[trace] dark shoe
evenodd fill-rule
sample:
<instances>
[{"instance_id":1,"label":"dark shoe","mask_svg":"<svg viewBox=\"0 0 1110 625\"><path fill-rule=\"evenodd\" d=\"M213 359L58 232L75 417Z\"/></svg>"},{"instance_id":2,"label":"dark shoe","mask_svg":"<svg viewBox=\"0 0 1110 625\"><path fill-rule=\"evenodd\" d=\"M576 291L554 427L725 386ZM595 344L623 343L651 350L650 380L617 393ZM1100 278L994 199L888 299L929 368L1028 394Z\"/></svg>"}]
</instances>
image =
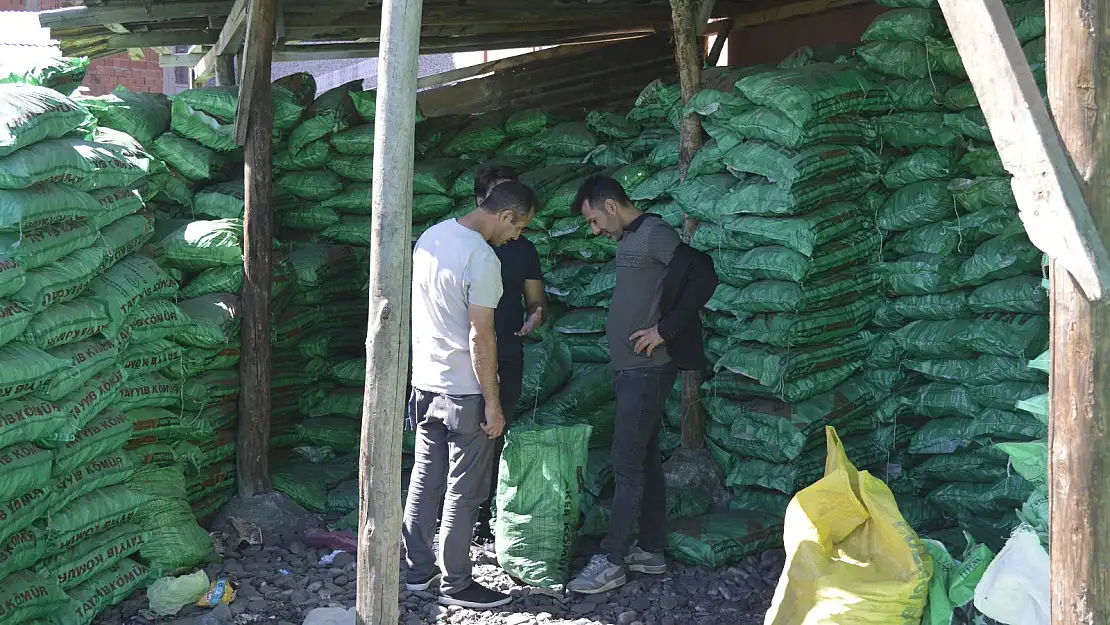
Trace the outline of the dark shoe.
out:
<instances>
[{"instance_id":1,"label":"dark shoe","mask_svg":"<svg viewBox=\"0 0 1110 625\"><path fill-rule=\"evenodd\" d=\"M441 594L438 603L447 606L458 606L473 609L488 609L506 605L513 600L509 595L497 592L475 582L465 589L452 594Z\"/></svg>"},{"instance_id":2,"label":"dark shoe","mask_svg":"<svg viewBox=\"0 0 1110 625\"><path fill-rule=\"evenodd\" d=\"M422 591L426 591L429 589L438 585L441 579L441 573L437 572L434 572L422 580L414 581L406 581L406 589L413 592Z\"/></svg>"},{"instance_id":3,"label":"dark shoe","mask_svg":"<svg viewBox=\"0 0 1110 625\"><path fill-rule=\"evenodd\" d=\"M614 564L604 555L599 554L594 556L578 577L568 584L568 589L575 593L591 595L605 593L620 587L627 583L627 576L623 566Z\"/></svg>"},{"instance_id":4,"label":"dark shoe","mask_svg":"<svg viewBox=\"0 0 1110 625\"><path fill-rule=\"evenodd\" d=\"M667 569L666 561L663 553L650 552L641 549L637 546L633 546L626 557L625 562L629 570L645 574L654 575L660 575L666 573Z\"/></svg>"}]
</instances>

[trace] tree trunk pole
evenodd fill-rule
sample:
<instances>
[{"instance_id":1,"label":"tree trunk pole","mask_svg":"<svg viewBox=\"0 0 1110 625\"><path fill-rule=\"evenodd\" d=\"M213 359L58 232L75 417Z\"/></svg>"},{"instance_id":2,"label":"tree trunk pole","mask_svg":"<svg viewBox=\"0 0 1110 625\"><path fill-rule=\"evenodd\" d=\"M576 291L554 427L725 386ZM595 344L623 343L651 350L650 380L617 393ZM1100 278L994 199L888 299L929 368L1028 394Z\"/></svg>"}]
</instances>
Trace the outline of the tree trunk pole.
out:
<instances>
[{"instance_id":1,"label":"tree trunk pole","mask_svg":"<svg viewBox=\"0 0 1110 625\"><path fill-rule=\"evenodd\" d=\"M241 295L242 319L242 350L240 366L240 395L237 450L238 491L241 497L248 498L271 490L268 468L271 399L270 386L271 359L270 322L272 223L272 138L273 112L269 89L275 18L274 0L250 0L247 38L249 57L245 60L244 89L264 89L264 97L242 97L239 104L245 107L245 150L244 279Z\"/></svg>"},{"instance_id":2,"label":"tree trunk pole","mask_svg":"<svg viewBox=\"0 0 1110 625\"><path fill-rule=\"evenodd\" d=\"M1072 277L1053 262L1051 302L1052 324L1052 351L1050 433L1050 509L1051 596L1053 625L1100 625L1110 622L1110 488L1110 339L1110 302L1089 302ZM1084 194L1094 223L1104 242L1110 232L1110 190L1106 185L1110 155L1110 70L1103 58L1110 45L1110 5L1079 0L1047 0L1047 55L1048 89L1053 117L1085 190Z\"/></svg>"},{"instance_id":3,"label":"tree trunk pole","mask_svg":"<svg viewBox=\"0 0 1110 625\"><path fill-rule=\"evenodd\" d=\"M703 58L699 45L699 25L695 16L703 12L698 0L670 0L674 30L676 65L684 104L694 97L700 87ZM682 441L684 449L695 450L704 447L705 413L700 401L701 373L696 371L684 371L681 376L683 413L682 424ZM683 119L680 140L679 170L681 178L685 180L692 158L701 147L701 121L696 114ZM683 240L689 242L698 222L686 215L684 219Z\"/></svg>"},{"instance_id":4,"label":"tree trunk pole","mask_svg":"<svg viewBox=\"0 0 1110 625\"><path fill-rule=\"evenodd\" d=\"M411 277L411 225L416 103L422 0L387 0L383 3L373 173L369 313L367 333L367 361L360 459L360 500L356 618L357 625L397 625L398 615L400 529L402 512L400 491L402 431L410 353Z\"/></svg>"},{"instance_id":5,"label":"tree trunk pole","mask_svg":"<svg viewBox=\"0 0 1110 625\"><path fill-rule=\"evenodd\" d=\"M216 62L215 73L218 86L232 86L236 84L234 55L222 55L216 57Z\"/></svg>"}]
</instances>

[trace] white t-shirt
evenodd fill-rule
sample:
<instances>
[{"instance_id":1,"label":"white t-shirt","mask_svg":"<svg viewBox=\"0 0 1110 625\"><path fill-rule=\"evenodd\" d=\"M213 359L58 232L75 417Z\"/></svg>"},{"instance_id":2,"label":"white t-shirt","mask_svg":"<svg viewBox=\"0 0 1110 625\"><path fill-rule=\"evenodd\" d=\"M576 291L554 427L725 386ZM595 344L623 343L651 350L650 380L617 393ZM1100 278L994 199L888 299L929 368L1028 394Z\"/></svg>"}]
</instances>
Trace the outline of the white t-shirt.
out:
<instances>
[{"instance_id":1,"label":"white t-shirt","mask_svg":"<svg viewBox=\"0 0 1110 625\"><path fill-rule=\"evenodd\" d=\"M480 234L451 219L429 228L419 239L414 249L412 283L412 386L423 391L446 394L479 394L481 390L473 366L469 340L470 330L468 306L472 304L495 309L503 293L500 262L493 250Z\"/></svg>"}]
</instances>

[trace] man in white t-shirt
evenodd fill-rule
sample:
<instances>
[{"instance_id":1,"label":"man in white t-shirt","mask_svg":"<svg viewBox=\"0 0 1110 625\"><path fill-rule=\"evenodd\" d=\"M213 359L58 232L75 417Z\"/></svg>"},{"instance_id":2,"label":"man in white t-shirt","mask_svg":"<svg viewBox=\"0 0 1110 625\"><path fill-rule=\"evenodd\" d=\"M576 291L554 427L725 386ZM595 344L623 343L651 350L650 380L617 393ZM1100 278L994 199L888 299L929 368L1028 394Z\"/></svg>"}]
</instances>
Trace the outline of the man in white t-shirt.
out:
<instances>
[{"instance_id":1,"label":"man in white t-shirt","mask_svg":"<svg viewBox=\"0 0 1110 625\"><path fill-rule=\"evenodd\" d=\"M506 425L499 395L494 313L503 292L500 261L492 248L518 237L532 219L539 204L533 191L519 182L509 181L497 185L479 208L462 217L437 224L420 236L413 253L412 298L412 392L408 407L410 424L416 432L415 462L410 479L402 536L406 551L407 572L406 585L409 590L426 591L439 581L440 604L482 609L508 604L511 597L486 588L471 578L470 544L481 504L489 497L495 442ZM432 548L441 503L442 515L439 542L440 575Z\"/></svg>"}]
</instances>

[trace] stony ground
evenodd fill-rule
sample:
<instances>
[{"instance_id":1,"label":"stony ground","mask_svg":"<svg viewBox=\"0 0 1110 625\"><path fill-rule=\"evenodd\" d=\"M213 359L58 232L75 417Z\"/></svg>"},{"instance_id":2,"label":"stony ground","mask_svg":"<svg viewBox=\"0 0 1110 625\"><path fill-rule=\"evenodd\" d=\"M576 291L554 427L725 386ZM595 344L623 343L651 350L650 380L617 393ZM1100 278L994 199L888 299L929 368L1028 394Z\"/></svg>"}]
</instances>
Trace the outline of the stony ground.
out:
<instances>
[{"instance_id":1,"label":"stony ground","mask_svg":"<svg viewBox=\"0 0 1110 625\"><path fill-rule=\"evenodd\" d=\"M768 552L725 570L713 571L676 565L664 576L640 576L633 574L628 585L610 595L551 597L514 585L488 553L475 549L476 579L492 587L511 592L517 598L512 605L495 611L481 612L437 605L434 594L402 591L399 625L445 624L520 625L754 625L761 624L783 566L784 554L780 551ZM319 607L353 607L355 599L355 557L341 552L329 563L320 563L330 550L314 550L293 542L288 549L251 547L232 554L221 564L208 567L209 576L228 575L238 584L238 596L232 604L215 610L186 607L176 618L161 618L148 611L145 595L139 593L101 616L97 625L246 625L250 624L301 625L307 612ZM581 556L575 565L580 568L586 561Z\"/></svg>"}]
</instances>

